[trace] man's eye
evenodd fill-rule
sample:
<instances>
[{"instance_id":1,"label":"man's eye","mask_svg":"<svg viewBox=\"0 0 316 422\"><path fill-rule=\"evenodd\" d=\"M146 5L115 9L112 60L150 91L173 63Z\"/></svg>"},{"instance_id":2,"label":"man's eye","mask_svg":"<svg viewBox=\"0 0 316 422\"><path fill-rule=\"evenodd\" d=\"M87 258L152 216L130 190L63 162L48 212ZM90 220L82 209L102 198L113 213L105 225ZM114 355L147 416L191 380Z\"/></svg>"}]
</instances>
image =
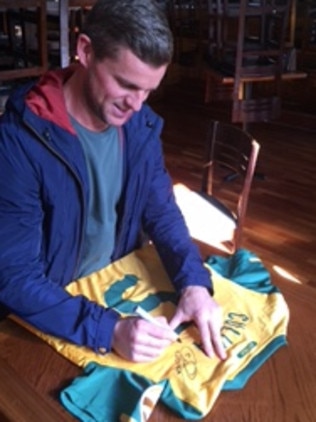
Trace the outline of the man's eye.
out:
<instances>
[{"instance_id":1,"label":"man's eye","mask_svg":"<svg viewBox=\"0 0 316 422\"><path fill-rule=\"evenodd\" d=\"M133 85L130 84L124 81L119 81L120 86L123 88L130 90L137 90L138 88Z\"/></svg>"}]
</instances>

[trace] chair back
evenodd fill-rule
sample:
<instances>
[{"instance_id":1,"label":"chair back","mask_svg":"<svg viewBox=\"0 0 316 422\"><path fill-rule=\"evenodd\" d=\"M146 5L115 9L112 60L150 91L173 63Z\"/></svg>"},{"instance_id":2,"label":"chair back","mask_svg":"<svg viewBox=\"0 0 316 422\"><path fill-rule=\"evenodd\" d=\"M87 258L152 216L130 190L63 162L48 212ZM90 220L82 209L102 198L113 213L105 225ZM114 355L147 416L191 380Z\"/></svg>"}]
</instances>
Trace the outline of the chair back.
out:
<instances>
[{"instance_id":1,"label":"chair back","mask_svg":"<svg viewBox=\"0 0 316 422\"><path fill-rule=\"evenodd\" d=\"M254 175L260 147L257 141L247 132L233 125L216 121L212 121L207 135L205 153L205 162L202 173L201 191L203 195L213 196L222 203L236 215L237 224L232 249L234 251L240 247L242 232L245 220L251 186Z\"/></svg>"}]
</instances>

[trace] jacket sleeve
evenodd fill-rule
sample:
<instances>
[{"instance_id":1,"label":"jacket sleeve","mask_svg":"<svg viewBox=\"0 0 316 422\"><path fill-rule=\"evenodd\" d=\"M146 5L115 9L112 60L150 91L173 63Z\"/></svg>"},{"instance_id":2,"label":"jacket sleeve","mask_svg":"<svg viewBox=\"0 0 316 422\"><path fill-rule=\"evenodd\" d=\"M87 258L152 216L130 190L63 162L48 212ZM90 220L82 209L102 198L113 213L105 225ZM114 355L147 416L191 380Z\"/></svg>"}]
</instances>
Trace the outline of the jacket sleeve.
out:
<instances>
[{"instance_id":1,"label":"jacket sleeve","mask_svg":"<svg viewBox=\"0 0 316 422\"><path fill-rule=\"evenodd\" d=\"M151 155L153 162L151 166L152 170L152 178L149 189L147 202L144 214L144 228L154 243L162 260L170 278L173 282L176 289L179 293L184 288L188 286L195 285L203 286L209 289L212 295L213 291L210 274L205 268L197 246L192 241L180 210L175 201L171 179L165 167L161 145L161 143L158 139L155 144L155 150Z\"/></svg>"},{"instance_id":2,"label":"jacket sleeve","mask_svg":"<svg viewBox=\"0 0 316 422\"><path fill-rule=\"evenodd\" d=\"M104 353L110 349L113 329L119 315L114 310L107 310L81 296L73 297L66 292L58 280L48 278L44 270L49 266L45 261L45 245L43 240L42 231L44 216L43 204L40 198L41 192L41 184L38 170L25 151L25 145L31 140L26 136L20 135L21 129L11 126L7 128L3 123L0 132L0 303L27 322L46 333L62 338L79 345L84 345L100 353Z\"/></svg>"}]
</instances>

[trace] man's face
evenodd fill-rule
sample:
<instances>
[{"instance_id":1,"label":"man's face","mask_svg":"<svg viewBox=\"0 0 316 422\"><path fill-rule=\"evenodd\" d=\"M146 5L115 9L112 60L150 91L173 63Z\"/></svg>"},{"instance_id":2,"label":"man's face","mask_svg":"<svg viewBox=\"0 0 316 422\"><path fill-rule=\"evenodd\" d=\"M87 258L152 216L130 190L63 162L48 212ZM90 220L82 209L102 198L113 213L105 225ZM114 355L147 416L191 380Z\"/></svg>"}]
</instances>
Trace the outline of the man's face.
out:
<instances>
[{"instance_id":1,"label":"man's face","mask_svg":"<svg viewBox=\"0 0 316 422\"><path fill-rule=\"evenodd\" d=\"M140 110L142 104L147 98L151 91L155 90L159 85L166 71L167 65L155 68L143 62L138 58L128 49L122 48L115 59L111 58L107 58L101 61L95 59L92 49L84 65L85 69L85 75L83 91L85 102L88 107L88 112L99 120L108 125L121 126L129 119L134 112Z\"/></svg>"}]
</instances>

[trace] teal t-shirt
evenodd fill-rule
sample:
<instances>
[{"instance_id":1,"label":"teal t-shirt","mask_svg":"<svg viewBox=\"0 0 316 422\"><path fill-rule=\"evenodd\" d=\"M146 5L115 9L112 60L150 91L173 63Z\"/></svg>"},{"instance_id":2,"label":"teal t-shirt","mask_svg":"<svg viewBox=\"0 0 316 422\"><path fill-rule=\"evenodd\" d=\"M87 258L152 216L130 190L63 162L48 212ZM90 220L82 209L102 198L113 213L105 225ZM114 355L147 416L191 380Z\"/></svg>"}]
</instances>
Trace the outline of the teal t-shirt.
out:
<instances>
[{"instance_id":1,"label":"teal t-shirt","mask_svg":"<svg viewBox=\"0 0 316 422\"><path fill-rule=\"evenodd\" d=\"M123 164L122 151L122 143L119 135L118 128L112 126L101 132L94 132L89 130L78 123L74 118L70 116L72 124L75 129L84 151L88 171L89 181L89 193L88 212L84 234L83 252L82 253L79 267L76 274L76 278L82 277L100 269L109 264L114 246L117 218L116 207L121 193L122 183L122 168Z\"/></svg>"}]
</instances>

